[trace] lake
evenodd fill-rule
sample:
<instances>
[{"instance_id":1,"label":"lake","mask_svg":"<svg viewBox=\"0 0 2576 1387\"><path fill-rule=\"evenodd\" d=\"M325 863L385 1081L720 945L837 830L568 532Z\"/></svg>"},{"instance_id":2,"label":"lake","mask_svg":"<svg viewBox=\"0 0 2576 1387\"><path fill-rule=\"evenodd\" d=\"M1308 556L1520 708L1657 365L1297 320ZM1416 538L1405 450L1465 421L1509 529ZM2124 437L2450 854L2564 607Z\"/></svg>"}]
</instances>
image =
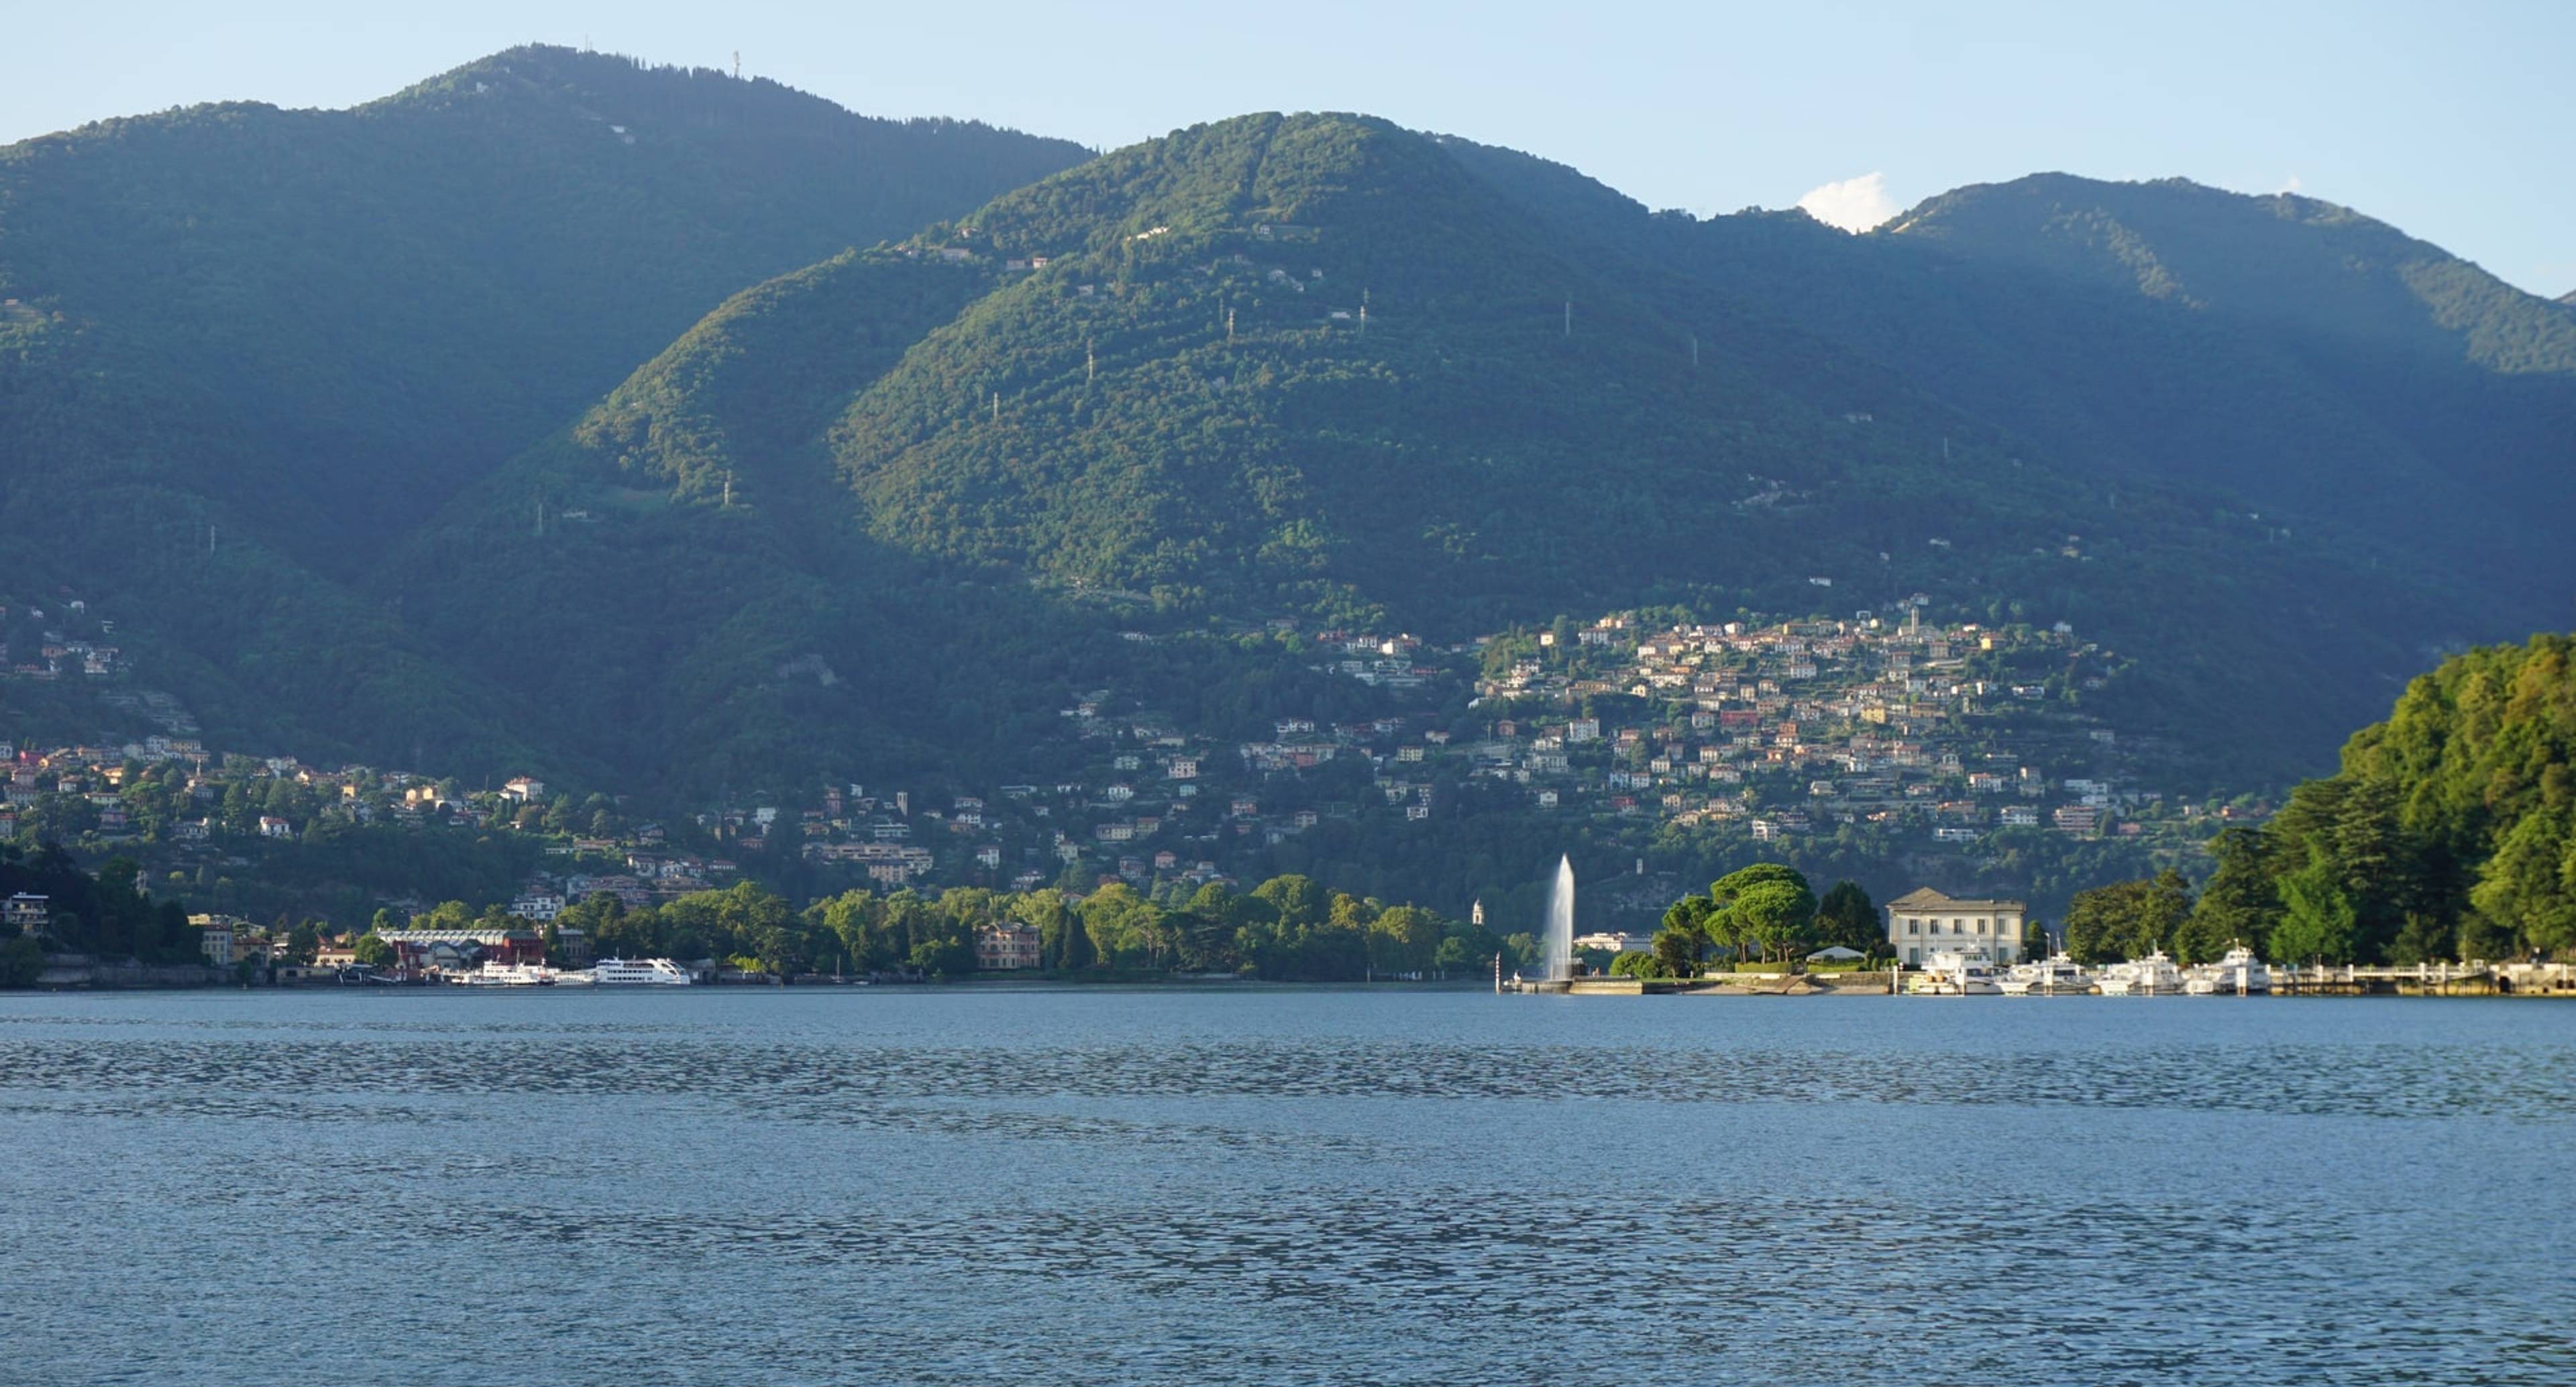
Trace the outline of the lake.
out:
<instances>
[{"instance_id":1,"label":"lake","mask_svg":"<svg viewBox=\"0 0 2576 1387\"><path fill-rule=\"evenodd\" d=\"M275 992L0 996L0 1380L31 1383L1598 1383L2575 1383L2576 1006L2541 1001L2376 999L1600 998L1226 988Z\"/></svg>"}]
</instances>

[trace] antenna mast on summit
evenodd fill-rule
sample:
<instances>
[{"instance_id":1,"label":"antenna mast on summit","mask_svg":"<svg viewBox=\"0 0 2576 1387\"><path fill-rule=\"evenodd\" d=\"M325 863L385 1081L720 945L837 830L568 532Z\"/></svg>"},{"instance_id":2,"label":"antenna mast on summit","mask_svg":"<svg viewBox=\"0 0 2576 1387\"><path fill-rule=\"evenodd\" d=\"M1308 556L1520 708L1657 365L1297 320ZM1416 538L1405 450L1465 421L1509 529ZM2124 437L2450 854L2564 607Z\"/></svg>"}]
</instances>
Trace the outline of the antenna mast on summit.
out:
<instances>
[{"instance_id":1,"label":"antenna mast on summit","mask_svg":"<svg viewBox=\"0 0 2576 1387\"><path fill-rule=\"evenodd\" d=\"M733 54L733 75L736 80L741 80L741 56L738 49Z\"/></svg>"}]
</instances>

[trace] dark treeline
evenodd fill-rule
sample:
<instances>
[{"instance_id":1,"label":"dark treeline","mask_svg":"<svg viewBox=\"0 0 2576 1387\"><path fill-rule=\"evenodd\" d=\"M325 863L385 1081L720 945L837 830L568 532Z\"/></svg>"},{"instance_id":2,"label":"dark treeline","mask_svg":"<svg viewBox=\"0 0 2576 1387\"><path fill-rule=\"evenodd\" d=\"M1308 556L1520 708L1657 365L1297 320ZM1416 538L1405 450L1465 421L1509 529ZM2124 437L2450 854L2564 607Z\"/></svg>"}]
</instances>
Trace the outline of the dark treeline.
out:
<instances>
[{"instance_id":1,"label":"dark treeline","mask_svg":"<svg viewBox=\"0 0 2576 1387\"><path fill-rule=\"evenodd\" d=\"M2217 868L2197 895L2177 872L2078 893L2065 919L2067 949L2081 962L2137 955L2160 946L2183 962L2208 960L2239 941L2278 962L2389 963L2503 958L2576 949L2576 638L2544 634L2521 647L2499 646L2458 655L2410 685L2390 718L2355 735L2345 749L2341 774L2300 785L2282 811L2263 827L2227 829L2212 843Z\"/></svg>"},{"instance_id":2,"label":"dark treeline","mask_svg":"<svg viewBox=\"0 0 2576 1387\"><path fill-rule=\"evenodd\" d=\"M1427 909L1359 898L1289 874L1240 893L1221 883L1148 895L1121 882L1078 897L1056 887L1021 893L957 887L936 893L853 890L818 900L803 909L756 883L692 895L655 907L629 911L613 897L597 896L566 909L554 927L582 929L601 956L711 958L780 977L822 972L903 973L956 977L975 970L975 932L993 924L1027 926L1039 930L1041 967L1057 973L1116 972L1228 973L1284 981L1349 981L1391 974L1475 975L1490 969L1498 953L1506 969L1525 967L1536 955L1537 941L1525 934L1502 937Z\"/></svg>"},{"instance_id":3,"label":"dark treeline","mask_svg":"<svg viewBox=\"0 0 2576 1387\"><path fill-rule=\"evenodd\" d=\"M199 940L185 907L174 901L153 899L138 887L138 867L131 858L109 858L94 875L84 871L62 850L50 846L25 856L13 845L0 845L0 898L24 894L46 897L50 915L47 935L58 950L152 963L186 963L200 958ZM44 945L14 924L0 924L0 986L30 985L43 967Z\"/></svg>"}]
</instances>

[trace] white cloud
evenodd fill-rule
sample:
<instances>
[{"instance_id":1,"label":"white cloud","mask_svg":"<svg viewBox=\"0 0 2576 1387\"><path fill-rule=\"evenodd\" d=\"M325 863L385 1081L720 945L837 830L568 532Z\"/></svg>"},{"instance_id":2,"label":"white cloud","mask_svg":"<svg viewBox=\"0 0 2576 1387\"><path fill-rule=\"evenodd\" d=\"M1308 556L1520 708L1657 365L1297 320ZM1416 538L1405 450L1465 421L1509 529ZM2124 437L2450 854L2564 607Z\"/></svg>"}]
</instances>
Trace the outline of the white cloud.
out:
<instances>
[{"instance_id":1,"label":"white cloud","mask_svg":"<svg viewBox=\"0 0 2576 1387\"><path fill-rule=\"evenodd\" d=\"M1823 223L1854 233L1867 231L1893 218L1901 209L1887 191L1882 172L1872 172L1861 176L1825 184L1805 194L1796 205Z\"/></svg>"},{"instance_id":2,"label":"white cloud","mask_svg":"<svg viewBox=\"0 0 2576 1387\"><path fill-rule=\"evenodd\" d=\"M2303 180L2293 173L2277 191L2282 194L2297 195L2303 191Z\"/></svg>"}]
</instances>

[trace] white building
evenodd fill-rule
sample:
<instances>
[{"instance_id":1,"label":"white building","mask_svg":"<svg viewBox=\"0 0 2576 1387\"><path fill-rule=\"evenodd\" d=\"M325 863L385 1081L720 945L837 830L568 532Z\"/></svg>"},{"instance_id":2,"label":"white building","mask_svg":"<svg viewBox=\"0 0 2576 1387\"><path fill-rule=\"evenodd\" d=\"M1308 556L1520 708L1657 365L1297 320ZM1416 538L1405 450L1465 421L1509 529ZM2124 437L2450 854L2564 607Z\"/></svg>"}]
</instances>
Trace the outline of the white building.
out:
<instances>
[{"instance_id":1,"label":"white building","mask_svg":"<svg viewBox=\"0 0 2576 1387\"><path fill-rule=\"evenodd\" d=\"M1616 953L1643 951L1651 948L1652 942L1649 936L1615 932L1598 932L1575 937L1571 942L1577 951L1598 950Z\"/></svg>"},{"instance_id":2,"label":"white building","mask_svg":"<svg viewBox=\"0 0 2576 1387\"><path fill-rule=\"evenodd\" d=\"M2013 962L2022 956L2027 906L2021 901L1952 898L1929 888L1921 888L1888 903L1886 910L1887 939L1896 956L1909 966L1919 966L1935 951L1981 956L1995 963Z\"/></svg>"},{"instance_id":3,"label":"white building","mask_svg":"<svg viewBox=\"0 0 2576 1387\"><path fill-rule=\"evenodd\" d=\"M232 921L228 917L214 916L201 916L197 918L201 932L201 952L209 964L221 967L230 967L234 960L234 937Z\"/></svg>"}]
</instances>

